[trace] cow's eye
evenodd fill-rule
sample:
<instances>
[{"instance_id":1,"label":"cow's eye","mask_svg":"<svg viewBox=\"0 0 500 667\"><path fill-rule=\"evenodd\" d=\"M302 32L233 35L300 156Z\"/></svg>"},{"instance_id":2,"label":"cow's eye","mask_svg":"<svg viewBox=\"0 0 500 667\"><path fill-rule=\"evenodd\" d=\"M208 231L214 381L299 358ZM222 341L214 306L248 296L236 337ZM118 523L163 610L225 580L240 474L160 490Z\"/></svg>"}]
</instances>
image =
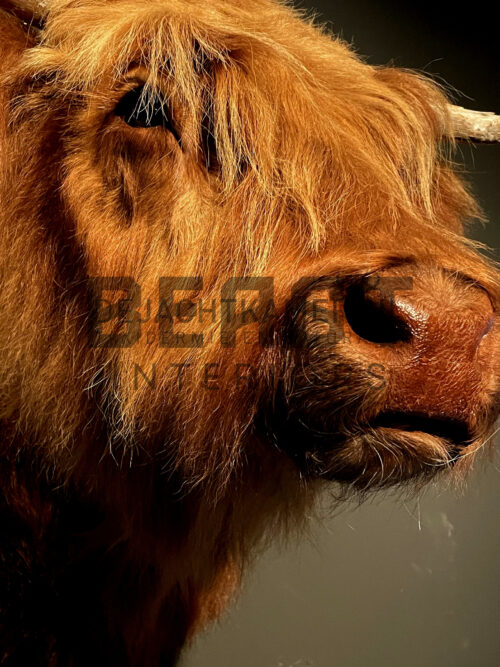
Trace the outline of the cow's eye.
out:
<instances>
[{"instance_id":1,"label":"cow's eye","mask_svg":"<svg viewBox=\"0 0 500 667\"><path fill-rule=\"evenodd\" d=\"M127 92L119 102L114 111L115 115L121 118L131 127L136 128L146 128L161 127L171 132L179 142L179 137L172 123L165 100L158 94L148 95L144 90L144 86L142 85Z\"/></svg>"}]
</instances>

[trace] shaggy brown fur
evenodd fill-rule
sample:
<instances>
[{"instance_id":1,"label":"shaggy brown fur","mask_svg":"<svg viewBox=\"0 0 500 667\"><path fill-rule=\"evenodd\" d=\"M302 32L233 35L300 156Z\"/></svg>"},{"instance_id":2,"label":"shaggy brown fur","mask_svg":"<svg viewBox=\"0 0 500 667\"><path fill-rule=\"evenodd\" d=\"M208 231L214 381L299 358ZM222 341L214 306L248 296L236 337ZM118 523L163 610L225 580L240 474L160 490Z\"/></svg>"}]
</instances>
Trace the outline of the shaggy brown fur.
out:
<instances>
[{"instance_id":1,"label":"shaggy brown fur","mask_svg":"<svg viewBox=\"0 0 500 667\"><path fill-rule=\"evenodd\" d=\"M497 410L498 374L498 273L463 236L462 224L478 211L446 158L452 140L439 120L446 116L446 99L434 84L409 72L367 66L344 45L277 1L233 0L49 0L40 36L7 11L0 12L0 222L1 470L0 611L2 664L66 666L97 664L149 667L174 664L187 637L224 608L254 547L267 535L299 525L326 478L358 492L465 467L490 434ZM203 347L165 347L158 342L163 322L113 324L115 333L141 328L138 340L126 348L92 345L89 276L132 278L141 288L141 315L157 312L166 288L162 276L202 277L174 295L217 310L184 324L176 318L175 331L204 333ZM307 293L324 298L339 293L353 322L359 309L381 313L381 303L372 301L365 277L377 274L394 280L411 276L413 283L399 283L396 316L384 314L393 345L381 345L359 325L333 346L321 343L332 318L316 319L304 302ZM221 287L233 276L274 277L275 307L258 339L237 330L235 347L221 342ZM164 126L136 127L117 111L128 93L142 86L142 105L151 117L163 106ZM297 345L299 324L307 335L305 345ZM257 291L237 292L250 301ZM415 418L429 420L416 429Z\"/></svg>"}]
</instances>

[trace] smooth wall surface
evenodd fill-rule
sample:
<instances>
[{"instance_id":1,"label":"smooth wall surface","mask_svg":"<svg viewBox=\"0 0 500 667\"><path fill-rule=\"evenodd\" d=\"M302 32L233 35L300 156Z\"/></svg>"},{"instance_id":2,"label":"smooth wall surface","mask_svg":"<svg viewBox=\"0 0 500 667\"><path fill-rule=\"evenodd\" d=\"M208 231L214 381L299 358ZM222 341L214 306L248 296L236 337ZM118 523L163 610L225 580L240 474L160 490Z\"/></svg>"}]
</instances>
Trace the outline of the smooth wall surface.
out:
<instances>
[{"instance_id":1,"label":"smooth wall surface","mask_svg":"<svg viewBox=\"0 0 500 667\"><path fill-rule=\"evenodd\" d=\"M217 626L200 637L185 658L182 667L498 667L500 660L500 457L490 460L484 455L462 494L431 486L419 500L404 502L400 497L376 498L361 507L344 506L311 530L312 536L283 549L273 549L259 559L238 601ZM458 102L469 107L500 112L500 60L498 50L498 27L487 4L479 2L461 10L457 3L423 2L408 4L362 0L325 1L300 5L316 8L332 30L351 43L371 64L393 64L427 71L463 93ZM476 228L471 233L497 249L500 245L500 145L462 149L469 181L492 222L486 229Z\"/></svg>"}]
</instances>

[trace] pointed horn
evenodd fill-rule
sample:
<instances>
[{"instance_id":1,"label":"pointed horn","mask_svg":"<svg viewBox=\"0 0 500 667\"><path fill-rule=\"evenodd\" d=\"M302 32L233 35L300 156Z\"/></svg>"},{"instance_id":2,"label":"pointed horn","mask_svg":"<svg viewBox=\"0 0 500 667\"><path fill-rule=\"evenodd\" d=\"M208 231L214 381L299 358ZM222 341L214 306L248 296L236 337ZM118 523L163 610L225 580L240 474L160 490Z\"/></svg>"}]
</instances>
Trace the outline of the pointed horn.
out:
<instances>
[{"instance_id":1,"label":"pointed horn","mask_svg":"<svg viewBox=\"0 0 500 667\"><path fill-rule=\"evenodd\" d=\"M451 131L456 138L469 139L473 141L484 142L500 142L500 117L491 112L482 112L469 110L458 106L448 105Z\"/></svg>"}]
</instances>

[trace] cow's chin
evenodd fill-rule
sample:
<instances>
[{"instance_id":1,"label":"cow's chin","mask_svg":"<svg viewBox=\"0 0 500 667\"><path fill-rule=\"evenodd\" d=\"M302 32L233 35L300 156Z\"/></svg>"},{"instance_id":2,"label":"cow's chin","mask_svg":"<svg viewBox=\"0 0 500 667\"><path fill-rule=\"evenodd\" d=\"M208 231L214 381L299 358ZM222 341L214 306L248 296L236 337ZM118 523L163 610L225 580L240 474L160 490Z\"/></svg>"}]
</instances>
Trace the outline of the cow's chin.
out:
<instances>
[{"instance_id":1,"label":"cow's chin","mask_svg":"<svg viewBox=\"0 0 500 667\"><path fill-rule=\"evenodd\" d=\"M301 462L296 456L297 464L305 474L348 485L360 491L366 491L398 485L413 481L424 481L454 466L460 458L460 454L456 447L438 437L422 432L410 432L388 427L378 427L345 439L344 443L333 446L331 451L306 449Z\"/></svg>"},{"instance_id":2,"label":"cow's chin","mask_svg":"<svg viewBox=\"0 0 500 667\"><path fill-rule=\"evenodd\" d=\"M366 492L411 483L417 487L434 477L453 469L459 477L469 468L476 452L487 439L487 434L464 441L459 428L442 424L435 424L437 432L419 431L416 422L410 430L399 427L396 420L394 425L376 422L364 427L358 427L342 434L315 431L301 423L283 432L277 440L279 448L294 460L302 476L322 479L339 483L347 489L359 492ZM432 426L423 422L422 428Z\"/></svg>"}]
</instances>

